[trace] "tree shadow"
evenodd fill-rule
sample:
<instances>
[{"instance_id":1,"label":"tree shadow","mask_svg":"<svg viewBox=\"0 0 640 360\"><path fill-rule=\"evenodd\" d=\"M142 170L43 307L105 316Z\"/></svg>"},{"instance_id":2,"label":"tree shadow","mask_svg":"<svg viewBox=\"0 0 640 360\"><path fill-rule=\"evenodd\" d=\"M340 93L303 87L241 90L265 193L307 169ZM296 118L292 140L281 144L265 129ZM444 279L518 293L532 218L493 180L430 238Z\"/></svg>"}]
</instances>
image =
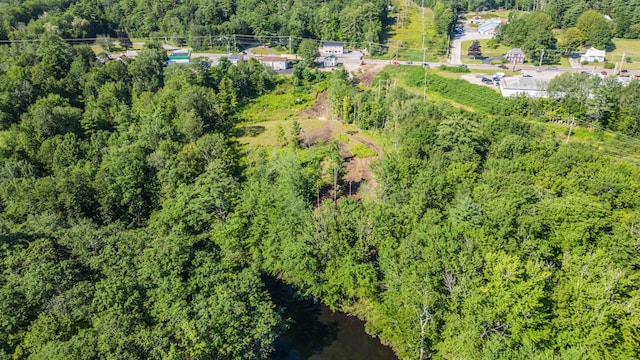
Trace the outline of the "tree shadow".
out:
<instances>
[{"instance_id":1,"label":"tree shadow","mask_svg":"<svg viewBox=\"0 0 640 360\"><path fill-rule=\"evenodd\" d=\"M237 137L255 137L265 132L266 130L267 129L263 126L259 125L251 125L241 128L237 129L236 134Z\"/></svg>"}]
</instances>

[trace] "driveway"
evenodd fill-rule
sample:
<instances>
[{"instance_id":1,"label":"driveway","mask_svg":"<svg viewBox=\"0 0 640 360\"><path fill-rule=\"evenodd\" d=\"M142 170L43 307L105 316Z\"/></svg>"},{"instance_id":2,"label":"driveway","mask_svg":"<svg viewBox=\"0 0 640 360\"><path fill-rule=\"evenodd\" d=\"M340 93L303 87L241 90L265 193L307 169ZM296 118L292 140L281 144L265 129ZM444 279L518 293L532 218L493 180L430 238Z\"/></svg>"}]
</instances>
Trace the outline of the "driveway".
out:
<instances>
[{"instance_id":1,"label":"driveway","mask_svg":"<svg viewBox=\"0 0 640 360\"><path fill-rule=\"evenodd\" d=\"M458 65L462 64L461 59L462 51L461 46L462 42L470 40L474 40L489 39L493 37L490 35L484 35L479 33L476 28L472 28L465 26L465 33L461 35L455 35L451 45L452 46L451 53L450 63L454 65Z\"/></svg>"}]
</instances>

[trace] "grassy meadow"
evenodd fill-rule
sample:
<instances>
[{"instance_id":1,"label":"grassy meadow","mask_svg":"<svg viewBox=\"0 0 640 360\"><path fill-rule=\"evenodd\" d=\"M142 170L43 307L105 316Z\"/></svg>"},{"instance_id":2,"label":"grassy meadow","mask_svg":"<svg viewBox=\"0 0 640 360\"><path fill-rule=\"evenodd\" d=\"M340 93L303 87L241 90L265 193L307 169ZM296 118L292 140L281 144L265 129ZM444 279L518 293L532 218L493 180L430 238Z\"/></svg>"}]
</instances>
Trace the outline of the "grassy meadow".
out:
<instances>
[{"instance_id":1,"label":"grassy meadow","mask_svg":"<svg viewBox=\"0 0 640 360\"><path fill-rule=\"evenodd\" d=\"M437 34L434 23L433 12L430 8L425 8L423 17L423 11L415 2L405 2L395 1L394 7L401 10L390 16L394 18L394 22L389 29L388 36L389 52L380 58L393 59L398 52L398 58L402 60L423 61L423 33L425 34L424 43L426 49L426 57L427 61L442 61L446 59L446 45L447 41L446 36Z\"/></svg>"}]
</instances>

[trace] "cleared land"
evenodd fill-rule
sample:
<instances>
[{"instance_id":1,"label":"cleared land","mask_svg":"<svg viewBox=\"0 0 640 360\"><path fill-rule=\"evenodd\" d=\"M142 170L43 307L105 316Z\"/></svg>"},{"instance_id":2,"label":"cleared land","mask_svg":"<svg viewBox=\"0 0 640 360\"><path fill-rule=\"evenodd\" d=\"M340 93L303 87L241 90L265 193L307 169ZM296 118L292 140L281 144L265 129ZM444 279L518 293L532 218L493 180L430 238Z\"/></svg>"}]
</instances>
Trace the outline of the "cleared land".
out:
<instances>
[{"instance_id":1,"label":"cleared land","mask_svg":"<svg viewBox=\"0 0 640 360\"><path fill-rule=\"evenodd\" d=\"M250 104L244 107L240 114L241 118L249 122L255 122L292 119L299 113L314 105L317 94L326 89L326 83L321 83L311 86L306 86L294 87L286 81L282 81L277 85L275 90L252 100Z\"/></svg>"},{"instance_id":2,"label":"cleared land","mask_svg":"<svg viewBox=\"0 0 640 360\"><path fill-rule=\"evenodd\" d=\"M425 35L424 44L426 50L427 61L441 61L445 60L446 50L442 50L446 44L446 36L437 34L435 30L432 10L428 8L424 8L424 16L421 8L416 4L412 2L404 2L396 1L393 6L401 10L396 13L391 15L394 19L394 23L389 30L389 37L388 41L390 48L388 52L383 58L390 59L395 58L396 52L401 59L405 60L422 61L423 57L423 30Z\"/></svg>"}]
</instances>

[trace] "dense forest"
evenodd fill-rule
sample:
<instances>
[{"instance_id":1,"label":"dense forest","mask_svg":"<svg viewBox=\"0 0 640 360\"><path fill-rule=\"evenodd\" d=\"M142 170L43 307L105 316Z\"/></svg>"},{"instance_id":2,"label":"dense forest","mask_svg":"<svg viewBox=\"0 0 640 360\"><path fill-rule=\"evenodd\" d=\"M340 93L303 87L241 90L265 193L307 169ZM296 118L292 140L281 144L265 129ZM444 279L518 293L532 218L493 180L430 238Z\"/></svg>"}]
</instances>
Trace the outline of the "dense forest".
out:
<instances>
[{"instance_id":1,"label":"dense forest","mask_svg":"<svg viewBox=\"0 0 640 360\"><path fill-rule=\"evenodd\" d=\"M276 36L379 43L386 17L385 0L324 1L298 0L272 1L256 0L223 0L207 1L193 0L176 2L168 1L149 2L145 1L80 0L72 1L36 1L13 1L0 8L0 39L36 39L44 32L53 32L65 38L94 38L99 35L115 36L117 30L127 31L131 37L153 37L169 39L180 44L185 43L197 48L216 43L221 35L248 34L259 36Z\"/></svg>"},{"instance_id":2,"label":"dense forest","mask_svg":"<svg viewBox=\"0 0 640 360\"><path fill-rule=\"evenodd\" d=\"M29 1L1 7L5 37L38 39L6 45L0 53L0 359L157 359L267 359L288 323L268 293L263 276L275 277L335 309L342 309L367 321L367 331L391 346L401 359L636 359L640 357L640 168L637 162L608 155L588 143L559 141L545 126L545 121L571 117L595 132L611 128L639 142L640 86L637 80L625 87L576 73L557 78L549 90L560 95L549 100L472 98L471 92L449 89L483 105L474 113L441 101L428 100L399 86L376 86L390 77L388 72L379 73L373 88L365 88L343 70L326 74L298 66L292 76L277 76L254 59L234 65L224 59L216 66L200 60L189 65L162 67L167 55L158 43L149 42L135 59L100 62L88 45L71 45L60 36L91 36L45 20L73 19L73 11L87 11L85 20L107 32L133 13L128 9L106 15L117 6ZM279 132L279 146L242 148L237 140L240 111L258 96L276 92L283 84L293 92L308 93L314 83L326 83L328 101L335 118L363 129L377 129L391 144L373 165L376 182L360 186L362 193L351 197L339 179L335 199L327 191L345 170L337 141L302 142L297 121ZM141 6L150 25L165 26L169 5ZM305 12L331 5L348 12L353 3L313 2ZM227 2L227 23L232 24L240 2ZM421 84L425 70L415 67L407 80ZM447 89L447 80L433 76L428 85ZM274 30L284 24L273 20Z\"/></svg>"}]
</instances>

